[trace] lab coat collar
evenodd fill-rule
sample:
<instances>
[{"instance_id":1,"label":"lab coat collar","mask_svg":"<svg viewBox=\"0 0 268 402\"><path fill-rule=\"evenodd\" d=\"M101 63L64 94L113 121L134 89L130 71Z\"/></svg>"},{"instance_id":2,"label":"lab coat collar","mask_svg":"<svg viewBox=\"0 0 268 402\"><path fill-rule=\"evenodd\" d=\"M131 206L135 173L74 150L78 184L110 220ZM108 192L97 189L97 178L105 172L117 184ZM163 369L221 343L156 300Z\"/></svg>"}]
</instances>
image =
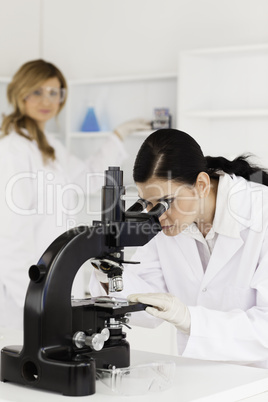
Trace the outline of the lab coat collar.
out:
<instances>
[{"instance_id":1,"label":"lab coat collar","mask_svg":"<svg viewBox=\"0 0 268 402\"><path fill-rule=\"evenodd\" d=\"M261 232L263 229L263 217L265 202L267 195L267 187L257 183L248 181L240 176L224 174L220 176L218 190L215 215L213 223L214 231L228 237L239 238L242 230L249 228L256 232Z\"/></svg>"},{"instance_id":2,"label":"lab coat collar","mask_svg":"<svg viewBox=\"0 0 268 402\"><path fill-rule=\"evenodd\" d=\"M218 190L215 215L213 225L215 232L220 233L216 242L202 282L202 287L206 287L211 280L220 272L244 244L244 240L240 235L242 231L248 228L255 231L262 231L262 205L264 186L250 182L241 177L233 175L224 174L220 176Z\"/></svg>"},{"instance_id":3,"label":"lab coat collar","mask_svg":"<svg viewBox=\"0 0 268 402\"><path fill-rule=\"evenodd\" d=\"M240 238L240 224L234 217L233 211L229 207L228 200L232 187L234 184L234 179L227 174L223 173L220 174L218 187L217 194L215 214L212 227L208 234L208 238L212 238L215 233L217 233L228 237L235 238ZM200 235L202 236L196 224L192 222L181 234L197 239L196 240L200 239Z\"/></svg>"},{"instance_id":4,"label":"lab coat collar","mask_svg":"<svg viewBox=\"0 0 268 402\"><path fill-rule=\"evenodd\" d=\"M241 203L246 194L241 194L240 191L234 192L233 190L236 186L236 177L225 174L220 174L217 195L215 215L213 223L213 231L220 235L218 238L205 273L201 273L201 262L198 270L196 258L194 263L193 256L190 258L191 262L195 264L196 268L196 274L200 277L201 283L201 287L204 288L228 262L240 248L244 243L240 235L241 228L241 223L236 215L241 207ZM180 233L189 237L196 238L195 233L191 224L184 232ZM233 194L236 195L230 204L230 196L232 199ZM199 229L196 226L195 231Z\"/></svg>"},{"instance_id":5,"label":"lab coat collar","mask_svg":"<svg viewBox=\"0 0 268 402\"><path fill-rule=\"evenodd\" d=\"M215 214L213 222L213 230L217 233L228 237L235 238L240 238L241 225L237 217L237 210L239 207L237 199L234 206L233 203L230 203L232 196L233 191L232 190L236 184L236 180L235 176L231 176L225 173L220 175L219 180L217 195Z\"/></svg>"},{"instance_id":6,"label":"lab coat collar","mask_svg":"<svg viewBox=\"0 0 268 402\"><path fill-rule=\"evenodd\" d=\"M176 236L178 244L183 254L187 253L187 258L189 265L201 281L200 289L204 289L213 279L228 263L243 245L244 241L240 233L247 228L260 233L263 229L263 215L266 211L267 188L259 184L250 182L241 177L230 175L224 173L220 175L217 195L215 215L213 224L214 231L219 234L212 253L205 274L202 270L201 264L197 249L192 247L193 243L189 242L190 238L195 238L194 233L198 228L191 225L184 231Z\"/></svg>"}]
</instances>

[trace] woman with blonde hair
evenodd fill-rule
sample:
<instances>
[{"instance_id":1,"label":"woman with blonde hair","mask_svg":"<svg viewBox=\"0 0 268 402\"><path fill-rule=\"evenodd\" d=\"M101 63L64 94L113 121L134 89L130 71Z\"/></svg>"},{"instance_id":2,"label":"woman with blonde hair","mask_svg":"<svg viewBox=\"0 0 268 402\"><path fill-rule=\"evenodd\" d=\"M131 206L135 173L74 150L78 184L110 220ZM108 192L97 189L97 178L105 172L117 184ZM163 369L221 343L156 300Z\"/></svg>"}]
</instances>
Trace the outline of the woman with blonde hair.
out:
<instances>
[{"instance_id":1,"label":"woman with blonde hair","mask_svg":"<svg viewBox=\"0 0 268 402\"><path fill-rule=\"evenodd\" d=\"M48 121L59 114L66 102L67 90L66 80L61 72L55 65L40 59L25 63L16 73L8 86L7 93L8 100L13 108L13 112L4 117L1 128L2 134L0 141L0 220L0 326L21 327L22 323L24 299L28 283L28 270L31 265L36 263L49 244L59 235L68 230L68 220L81 204L81 195L94 192L100 188L103 182L100 176L109 165L120 164L126 155L121 139L129 133L134 124L123 124L116 129L99 152L86 161L82 161L68 153L62 144L53 136L45 132L45 126Z\"/></svg>"},{"instance_id":2,"label":"woman with blonde hair","mask_svg":"<svg viewBox=\"0 0 268 402\"><path fill-rule=\"evenodd\" d=\"M14 131L20 135L31 141L35 140L44 160L50 159L55 160L55 150L49 143L44 132L45 123L53 117L59 114L66 102L67 84L63 74L55 66L40 59L26 63L17 71L7 89L7 97L9 102L13 108L13 112L4 118L2 124L2 131L4 135L8 135ZM50 106L43 107L44 99Z\"/></svg>"}]
</instances>

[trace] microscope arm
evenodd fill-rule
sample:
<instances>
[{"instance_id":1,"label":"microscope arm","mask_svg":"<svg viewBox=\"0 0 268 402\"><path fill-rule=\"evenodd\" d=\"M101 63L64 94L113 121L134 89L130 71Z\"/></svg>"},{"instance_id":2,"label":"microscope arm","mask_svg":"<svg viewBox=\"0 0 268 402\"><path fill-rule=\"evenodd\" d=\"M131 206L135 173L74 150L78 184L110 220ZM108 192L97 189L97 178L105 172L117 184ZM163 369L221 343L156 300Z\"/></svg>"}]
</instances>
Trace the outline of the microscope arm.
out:
<instances>
[{"instance_id":1,"label":"microscope arm","mask_svg":"<svg viewBox=\"0 0 268 402\"><path fill-rule=\"evenodd\" d=\"M109 272L110 277L123 273L120 268L123 258L123 247L128 246L142 246L162 230L158 218L168 207L168 203L159 204L148 213L139 213L144 204L138 202L141 206L133 208L125 213L123 197L124 188L122 184L123 174L118 167L111 167L106 173L106 183L103 189L103 204L102 221L94 223L92 227L85 226L75 228L59 236L46 250L36 265L29 269L30 283L27 291L24 309L24 343L22 347L8 346L1 350L1 380L53 391L60 392L65 395L89 395L95 392L96 367L106 367L110 365L126 368L129 364L129 345L122 330L122 321L126 313L143 310L145 305L138 303L107 305L101 305L98 300L84 299L78 303L71 300L71 290L76 274L85 261L93 259L106 261L111 259L113 272ZM103 330L111 332L102 350L96 349L88 342L99 337ZM81 338L87 343L79 349Z\"/></svg>"},{"instance_id":2,"label":"microscope arm","mask_svg":"<svg viewBox=\"0 0 268 402\"><path fill-rule=\"evenodd\" d=\"M72 286L76 273L84 262L93 257L100 256L109 251L105 244L105 237L98 234L96 227L79 227L63 234L54 241L43 254L37 265L30 268L29 274L31 279L27 293L25 302L24 317L24 347L26 353L28 346L32 352L34 342L38 340L37 349L41 346L44 348L53 346L55 344L68 345L72 332L72 319L71 292ZM40 333L42 330L42 345L39 344L40 339L33 334Z\"/></svg>"}]
</instances>

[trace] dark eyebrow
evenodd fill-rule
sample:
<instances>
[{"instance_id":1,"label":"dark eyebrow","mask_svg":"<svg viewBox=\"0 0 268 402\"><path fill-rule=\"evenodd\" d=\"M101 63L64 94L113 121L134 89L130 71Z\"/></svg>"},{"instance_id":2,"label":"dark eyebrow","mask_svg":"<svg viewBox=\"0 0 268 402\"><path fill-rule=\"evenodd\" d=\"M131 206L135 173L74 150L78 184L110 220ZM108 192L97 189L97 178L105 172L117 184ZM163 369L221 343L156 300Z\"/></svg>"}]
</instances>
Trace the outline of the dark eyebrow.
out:
<instances>
[{"instance_id":1,"label":"dark eyebrow","mask_svg":"<svg viewBox=\"0 0 268 402\"><path fill-rule=\"evenodd\" d=\"M157 200L158 202L163 201L167 199L175 198L174 197L174 195L166 195L162 197Z\"/></svg>"},{"instance_id":2,"label":"dark eyebrow","mask_svg":"<svg viewBox=\"0 0 268 402\"><path fill-rule=\"evenodd\" d=\"M156 200L158 202L160 202L166 200L166 199L169 200L175 197L173 196L175 195L166 195ZM146 200L140 197L139 197L141 200L147 203L152 204L152 202Z\"/></svg>"}]
</instances>

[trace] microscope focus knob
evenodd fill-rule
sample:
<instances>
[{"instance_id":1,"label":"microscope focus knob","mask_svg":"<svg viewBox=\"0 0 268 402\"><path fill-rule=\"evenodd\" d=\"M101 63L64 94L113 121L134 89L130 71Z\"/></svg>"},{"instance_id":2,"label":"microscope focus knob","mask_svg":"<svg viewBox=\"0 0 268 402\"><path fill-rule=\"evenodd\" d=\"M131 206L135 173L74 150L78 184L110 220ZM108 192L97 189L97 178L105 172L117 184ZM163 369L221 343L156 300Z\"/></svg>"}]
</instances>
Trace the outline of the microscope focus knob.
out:
<instances>
[{"instance_id":1,"label":"microscope focus knob","mask_svg":"<svg viewBox=\"0 0 268 402\"><path fill-rule=\"evenodd\" d=\"M84 332L80 331L76 332L73 337L73 341L76 347L79 348L83 348L85 345L96 351L98 351L102 349L104 345L104 342L108 340L110 336L110 332L108 328L103 328L105 329L102 329L101 333L96 333L89 336L84 333Z\"/></svg>"},{"instance_id":2,"label":"microscope focus knob","mask_svg":"<svg viewBox=\"0 0 268 402\"><path fill-rule=\"evenodd\" d=\"M86 336L85 340L85 344L91 348L92 349L96 351L98 351L102 349L104 345L104 337L100 334L94 334L90 336Z\"/></svg>"},{"instance_id":3,"label":"microscope focus knob","mask_svg":"<svg viewBox=\"0 0 268 402\"><path fill-rule=\"evenodd\" d=\"M107 341L108 340L110 336L110 332L108 328L104 328L103 330L102 328L101 334L104 340L105 341Z\"/></svg>"}]
</instances>

